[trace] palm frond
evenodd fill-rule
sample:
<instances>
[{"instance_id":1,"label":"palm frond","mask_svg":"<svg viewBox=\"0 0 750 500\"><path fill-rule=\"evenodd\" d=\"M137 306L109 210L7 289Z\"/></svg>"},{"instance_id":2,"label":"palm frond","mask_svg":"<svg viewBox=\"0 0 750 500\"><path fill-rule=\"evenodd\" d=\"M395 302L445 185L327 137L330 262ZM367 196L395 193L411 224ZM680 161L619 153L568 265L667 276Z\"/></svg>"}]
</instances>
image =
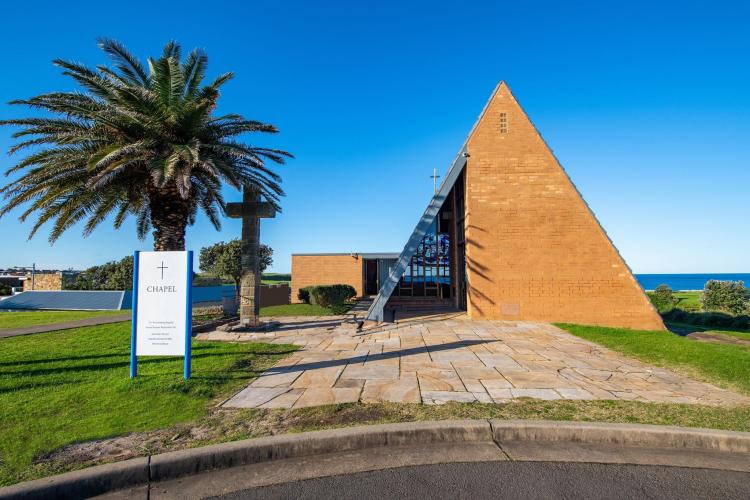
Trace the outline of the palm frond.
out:
<instances>
[{"instance_id":1,"label":"palm frond","mask_svg":"<svg viewBox=\"0 0 750 500\"><path fill-rule=\"evenodd\" d=\"M220 74L208 86L204 83L208 59L203 50L195 49L182 61L180 45L175 42L167 42L159 58L148 58L145 66L118 41L100 38L98 44L110 60L111 66L100 65L93 69L79 63L58 59L53 62L79 85L79 90L71 92L53 92L10 102L45 112L50 116L13 118L0 121L0 126L16 127L13 137L18 141L9 148L9 153L26 152L26 156L7 169L6 174L15 178L1 188L0 217L19 208L21 221L35 216L29 238L48 225L51 243L72 227L81 224L85 237L111 217L114 228L121 228L128 216L134 215L138 237L143 238L154 228L154 234L184 234L184 226L192 224L201 212L218 229L226 209L221 187L225 184L237 189L252 185L271 203L278 207L284 193L280 185L281 177L269 167L269 163L283 164L291 155L285 151L254 146L238 139L246 134L278 132L273 125L248 119L237 113L215 115L221 87L234 76L231 72ZM165 232L165 224L174 227Z\"/></svg>"}]
</instances>

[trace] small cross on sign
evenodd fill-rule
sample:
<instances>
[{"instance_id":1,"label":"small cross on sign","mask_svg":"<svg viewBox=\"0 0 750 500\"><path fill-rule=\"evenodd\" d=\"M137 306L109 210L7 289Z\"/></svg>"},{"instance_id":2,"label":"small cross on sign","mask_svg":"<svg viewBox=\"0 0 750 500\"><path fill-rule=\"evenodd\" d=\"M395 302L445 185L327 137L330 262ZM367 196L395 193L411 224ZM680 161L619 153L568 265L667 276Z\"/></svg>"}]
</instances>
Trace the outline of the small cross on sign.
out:
<instances>
[{"instance_id":1,"label":"small cross on sign","mask_svg":"<svg viewBox=\"0 0 750 500\"><path fill-rule=\"evenodd\" d=\"M158 267L156 268L161 270L161 278L163 281L164 277L164 269L167 269L168 267L164 265L163 260L161 266L156 266Z\"/></svg>"}]
</instances>

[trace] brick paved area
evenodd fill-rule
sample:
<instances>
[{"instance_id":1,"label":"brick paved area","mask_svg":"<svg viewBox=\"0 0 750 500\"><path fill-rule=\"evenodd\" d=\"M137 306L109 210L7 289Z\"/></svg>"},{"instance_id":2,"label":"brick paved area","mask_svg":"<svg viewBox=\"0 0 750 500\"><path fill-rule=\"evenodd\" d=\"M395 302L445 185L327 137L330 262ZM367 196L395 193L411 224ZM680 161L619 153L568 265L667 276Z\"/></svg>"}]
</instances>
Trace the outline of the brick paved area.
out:
<instances>
[{"instance_id":1,"label":"brick paved area","mask_svg":"<svg viewBox=\"0 0 750 500\"><path fill-rule=\"evenodd\" d=\"M720 405L749 404L750 398L647 365L571 335L549 324L524 322L470 321L462 315L389 326L358 333L352 324L341 323L342 318L322 317L273 318L283 324L273 332L246 334L212 332L198 335L203 339L297 344L303 348L279 363L225 403L225 407L289 408L358 401L369 402L384 401L435 404L451 401L503 402L524 397L543 399L604 399Z\"/></svg>"}]
</instances>

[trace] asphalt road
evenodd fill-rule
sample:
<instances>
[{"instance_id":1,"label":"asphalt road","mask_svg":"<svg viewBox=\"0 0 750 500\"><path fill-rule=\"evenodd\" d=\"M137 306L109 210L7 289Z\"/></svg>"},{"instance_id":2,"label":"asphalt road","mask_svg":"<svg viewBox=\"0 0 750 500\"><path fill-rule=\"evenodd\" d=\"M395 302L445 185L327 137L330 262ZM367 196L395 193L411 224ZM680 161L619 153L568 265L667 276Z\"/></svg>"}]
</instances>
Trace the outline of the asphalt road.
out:
<instances>
[{"instance_id":1,"label":"asphalt road","mask_svg":"<svg viewBox=\"0 0 750 500\"><path fill-rule=\"evenodd\" d=\"M460 463L406 467L307 480L240 491L216 498L236 500L241 499L266 499L313 498L366 500L378 498L399 499L475 499L484 498L517 499L537 498L542 499L642 499L646 498L675 499L719 498L723 500L750 498L750 473L658 466L549 462L497 462Z\"/></svg>"}]
</instances>

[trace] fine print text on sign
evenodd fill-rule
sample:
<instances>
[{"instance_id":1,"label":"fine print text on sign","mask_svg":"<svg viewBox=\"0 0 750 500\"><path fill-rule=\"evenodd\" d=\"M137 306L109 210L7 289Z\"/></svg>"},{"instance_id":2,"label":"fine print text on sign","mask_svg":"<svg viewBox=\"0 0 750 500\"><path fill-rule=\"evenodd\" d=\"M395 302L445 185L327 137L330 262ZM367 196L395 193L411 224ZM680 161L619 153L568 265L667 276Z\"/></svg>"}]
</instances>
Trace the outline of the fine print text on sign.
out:
<instances>
[{"instance_id":1,"label":"fine print text on sign","mask_svg":"<svg viewBox=\"0 0 750 500\"><path fill-rule=\"evenodd\" d=\"M185 356L186 347L189 274L188 252L177 251L173 252L139 252L137 281L136 354L148 356L173 355Z\"/></svg>"}]
</instances>

